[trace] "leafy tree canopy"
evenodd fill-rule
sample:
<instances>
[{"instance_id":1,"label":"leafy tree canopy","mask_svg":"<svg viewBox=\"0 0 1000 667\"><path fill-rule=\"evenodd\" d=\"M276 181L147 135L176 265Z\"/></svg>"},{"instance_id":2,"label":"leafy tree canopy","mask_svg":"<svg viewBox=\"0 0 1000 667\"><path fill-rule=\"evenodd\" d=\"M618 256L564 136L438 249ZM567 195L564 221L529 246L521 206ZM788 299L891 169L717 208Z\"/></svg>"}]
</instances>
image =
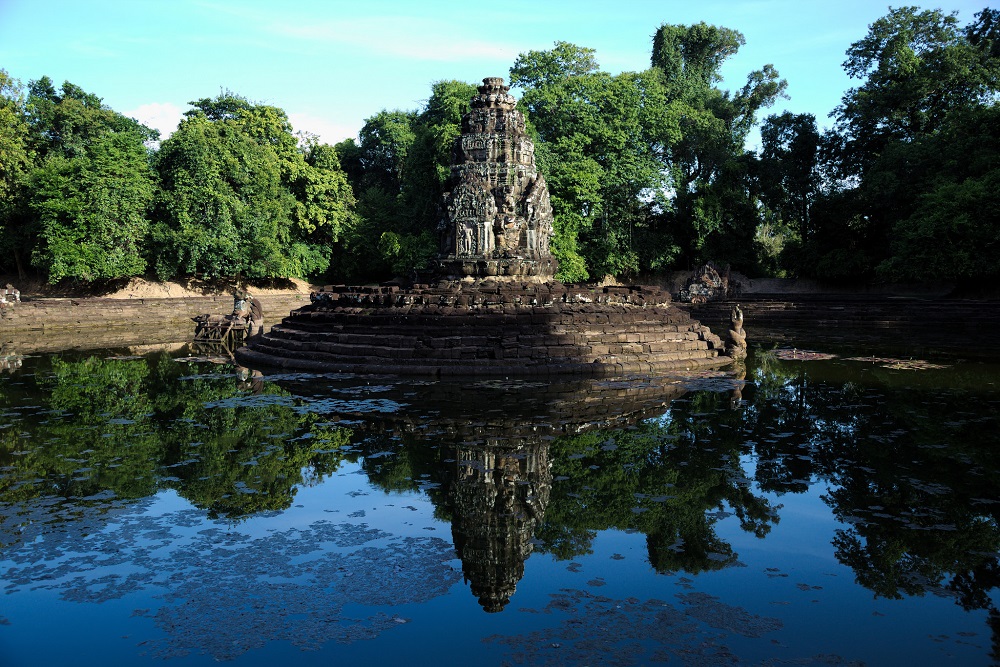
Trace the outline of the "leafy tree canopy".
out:
<instances>
[{"instance_id":1,"label":"leafy tree canopy","mask_svg":"<svg viewBox=\"0 0 1000 667\"><path fill-rule=\"evenodd\" d=\"M538 137L537 154L551 191L556 219L553 250L560 261L560 279L573 280L609 274L632 279L647 271L665 269L680 260L703 260L713 250L753 266L753 238L758 219L744 144L760 110L782 95L786 85L771 65L750 73L743 88L733 93L715 88L722 63L745 42L739 31L703 24L690 26L662 25L654 37L650 71L612 76L599 70L593 50L558 41L551 51L521 53L511 70L511 82L525 88L521 102ZM719 244L722 238L736 240L728 248Z\"/></svg>"},{"instance_id":2,"label":"leafy tree canopy","mask_svg":"<svg viewBox=\"0 0 1000 667\"><path fill-rule=\"evenodd\" d=\"M469 110L470 99L477 93L475 85L453 80L433 83L429 99L421 111L382 111L367 120L359 135L360 145L350 140L337 145L337 152L349 173L358 199L357 218L338 246L336 259L341 275L349 279L369 279L391 275L411 277L414 270L422 268L437 251L437 227L442 214L444 186L449 174L454 143L460 134L461 117Z\"/></svg>"},{"instance_id":3,"label":"leafy tree canopy","mask_svg":"<svg viewBox=\"0 0 1000 667\"><path fill-rule=\"evenodd\" d=\"M57 92L48 76L30 84L26 110L30 144L37 153L35 166L28 176L29 192L19 241L26 246L17 250L31 252L32 261L53 283L65 278L84 280L121 277L141 274L145 268L142 250L148 227L148 208L153 196L154 188L146 142L157 138L157 132L104 106L101 99L68 82Z\"/></svg>"},{"instance_id":4,"label":"leafy tree canopy","mask_svg":"<svg viewBox=\"0 0 1000 667\"><path fill-rule=\"evenodd\" d=\"M868 34L848 49L844 69L851 77L865 80L862 84L847 91L833 114L844 140L844 162L848 172L863 175L891 140L911 140L939 128L947 113L996 100L1000 58L995 52L997 10L986 10L978 15L978 21L964 30L959 26L956 13L945 14L942 10L921 10L915 7L894 8L870 26Z\"/></svg>"},{"instance_id":5,"label":"leafy tree canopy","mask_svg":"<svg viewBox=\"0 0 1000 667\"><path fill-rule=\"evenodd\" d=\"M822 142L828 168L826 186L829 192L817 201L813 217L816 234L805 246L800 262L803 272L823 278L881 279L910 281L959 280L1000 275L996 252L998 225L993 198L997 149L996 132L992 127L1000 95L1000 53L997 48L997 10L984 9L968 27L960 26L955 14L904 6L893 10L870 26L868 34L849 48L844 70L863 83L848 90L833 114L837 126Z\"/></svg>"},{"instance_id":6,"label":"leafy tree canopy","mask_svg":"<svg viewBox=\"0 0 1000 667\"><path fill-rule=\"evenodd\" d=\"M283 110L276 107L253 103L228 91L215 98L196 101L175 133L162 144L154 162L162 184L154 238L157 248L156 270L163 279L178 274L213 276L241 276L249 278L300 277L324 271L329 264L329 245L350 222L353 195L334 151L309 140L301 147Z\"/></svg>"},{"instance_id":7,"label":"leafy tree canopy","mask_svg":"<svg viewBox=\"0 0 1000 667\"><path fill-rule=\"evenodd\" d=\"M23 87L4 70L0 68L0 265L9 271L15 267L20 276L24 276L23 255L28 243L24 237L26 179L35 159L34 151L30 148L25 106L26 102ZM6 263L13 259L12 266Z\"/></svg>"}]
</instances>

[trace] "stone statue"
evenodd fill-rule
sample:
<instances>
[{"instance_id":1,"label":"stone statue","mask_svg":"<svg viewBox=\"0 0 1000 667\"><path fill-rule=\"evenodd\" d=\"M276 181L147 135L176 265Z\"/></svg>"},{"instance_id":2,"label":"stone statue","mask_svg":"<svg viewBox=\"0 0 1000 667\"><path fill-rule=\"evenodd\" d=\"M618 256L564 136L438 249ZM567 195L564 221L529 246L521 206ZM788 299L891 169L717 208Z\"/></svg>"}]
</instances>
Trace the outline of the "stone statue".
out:
<instances>
[{"instance_id":1,"label":"stone statue","mask_svg":"<svg viewBox=\"0 0 1000 667\"><path fill-rule=\"evenodd\" d=\"M734 374L733 378L736 382L732 390L730 398L730 409L737 409L741 408L743 404L742 390L745 385L745 381L747 370L745 363L742 361L737 361L734 365Z\"/></svg>"},{"instance_id":2,"label":"stone statue","mask_svg":"<svg viewBox=\"0 0 1000 667\"><path fill-rule=\"evenodd\" d=\"M537 172L534 156L534 146L526 132L523 114L515 109L516 102L501 78L485 78L471 102L471 111L462 119L462 134L455 143L453 163L445 197L444 218L439 226L441 243L438 267L445 276L453 278L494 276L498 277L551 279L558 266L549 249L553 220L552 208L544 178Z\"/></svg>"},{"instance_id":3,"label":"stone statue","mask_svg":"<svg viewBox=\"0 0 1000 667\"><path fill-rule=\"evenodd\" d=\"M746 334L743 328L743 314L739 304L735 304L731 311L731 325L728 333L729 339L726 344L726 354L735 360L741 360L746 358L747 352Z\"/></svg>"},{"instance_id":4,"label":"stone statue","mask_svg":"<svg viewBox=\"0 0 1000 667\"><path fill-rule=\"evenodd\" d=\"M241 317L246 317L249 311L247 300L248 296L244 290L238 288L233 291L234 306L233 307L232 316Z\"/></svg>"},{"instance_id":5,"label":"stone statue","mask_svg":"<svg viewBox=\"0 0 1000 667\"><path fill-rule=\"evenodd\" d=\"M713 262L708 262L699 268L686 282L685 286L680 289L678 293L679 300L696 304L729 298L740 292L742 288L740 281L732 275L731 267L727 264L721 270Z\"/></svg>"}]
</instances>

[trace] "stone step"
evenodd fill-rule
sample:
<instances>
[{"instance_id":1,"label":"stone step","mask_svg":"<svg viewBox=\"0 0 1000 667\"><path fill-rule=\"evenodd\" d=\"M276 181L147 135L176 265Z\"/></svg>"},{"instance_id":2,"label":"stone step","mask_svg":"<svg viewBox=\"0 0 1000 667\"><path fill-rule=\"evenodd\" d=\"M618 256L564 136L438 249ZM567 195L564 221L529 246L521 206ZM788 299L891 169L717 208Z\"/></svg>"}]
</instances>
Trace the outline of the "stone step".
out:
<instances>
[{"instance_id":1,"label":"stone step","mask_svg":"<svg viewBox=\"0 0 1000 667\"><path fill-rule=\"evenodd\" d=\"M439 360L427 360L434 363L396 363L392 358L370 357L345 357L316 350L306 351L284 348L278 356L269 354L267 349L256 346L251 349L241 349L241 356L248 361L256 359L269 365L340 372L371 372L376 368L379 372L412 375L447 375L452 376L475 375L504 376L530 374L546 376L565 374L586 376L637 373L651 374L678 369L691 369L719 366L717 350L706 350L668 357L645 359L633 359L609 356L588 363L568 360L562 362L546 359L538 361L519 359L509 361L489 359L472 359L451 363L443 363Z\"/></svg>"}]
</instances>

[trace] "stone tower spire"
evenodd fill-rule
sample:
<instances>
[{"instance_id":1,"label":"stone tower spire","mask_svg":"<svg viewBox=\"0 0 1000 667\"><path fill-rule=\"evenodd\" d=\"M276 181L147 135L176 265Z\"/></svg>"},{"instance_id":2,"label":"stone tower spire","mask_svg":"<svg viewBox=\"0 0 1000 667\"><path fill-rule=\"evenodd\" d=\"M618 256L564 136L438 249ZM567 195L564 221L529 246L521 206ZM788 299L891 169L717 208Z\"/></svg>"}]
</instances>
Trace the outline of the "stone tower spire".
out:
<instances>
[{"instance_id":1,"label":"stone tower spire","mask_svg":"<svg viewBox=\"0 0 1000 667\"><path fill-rule=\"evenodd\" d=\"M445 196L445 214L439 226L441 233L439 267L446 276L455 278L496 276L523 279L527 277L543 280L551 279L558 266L548 247L552 234L553 214L545 179L536 169L533 143L527 135L523 114L515 109L517 103L500 77L488 77L478 89L479 94L471 99L471 111L463 117L460 137L455 143L453 162Z\"/></svg>"}]
</instances>

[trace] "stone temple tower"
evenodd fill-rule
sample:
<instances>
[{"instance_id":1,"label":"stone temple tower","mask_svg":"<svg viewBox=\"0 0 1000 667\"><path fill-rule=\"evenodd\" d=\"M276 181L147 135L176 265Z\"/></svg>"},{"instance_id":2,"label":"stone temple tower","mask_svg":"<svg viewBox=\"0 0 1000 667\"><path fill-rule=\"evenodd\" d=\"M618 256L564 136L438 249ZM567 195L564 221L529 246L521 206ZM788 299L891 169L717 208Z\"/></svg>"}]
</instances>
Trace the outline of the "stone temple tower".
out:
<instances>
[{"instance_id":1,"label":"stone temple tower","mask_svg":"<svg viewBox=\"0 0 1000 667\"><path fill-rule=\"evenodd\" d=\"M557 264L549 249L553 222L553 214L545 179L536 169L533 143L527 136L524 119L502 78L488 77L478 89L479 94L471 99L471 111L463 117L460 137L454 146L453 163L445 197L445 214L440 223L441 243L438 268L448 278L481 278L488 277L548 280L556 273Z\"/></svg>"},{"instance_id":2,"label":"stone temple tower","mask_svg":"<svg viewBox=\"0 0 1000 667\"><path fill-rule=\"evenodd\" d=\"M612 376L724 365L730 358L719 358L722 340L684 311L671 305L669 292L650 286L566 285L554 279L558 264L550 252L554 217L545 181L535 166L534 145L525 132L525 121L502 78L485 78L461 124L439 224L441 244L437 258L427 267L426 278L405 286L389 283L377 286L330 285L311 295L310 304L294 311L268 332L234 353L241 364L340 372L375 372L412 375L497 376L549 375ZM479 590L491 590L488 606L499 606L510 570Z\"/></svg>"}]
</instances>

